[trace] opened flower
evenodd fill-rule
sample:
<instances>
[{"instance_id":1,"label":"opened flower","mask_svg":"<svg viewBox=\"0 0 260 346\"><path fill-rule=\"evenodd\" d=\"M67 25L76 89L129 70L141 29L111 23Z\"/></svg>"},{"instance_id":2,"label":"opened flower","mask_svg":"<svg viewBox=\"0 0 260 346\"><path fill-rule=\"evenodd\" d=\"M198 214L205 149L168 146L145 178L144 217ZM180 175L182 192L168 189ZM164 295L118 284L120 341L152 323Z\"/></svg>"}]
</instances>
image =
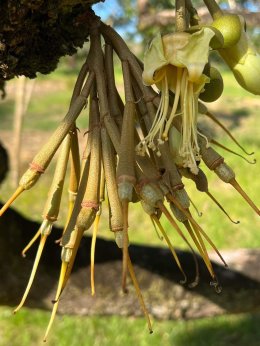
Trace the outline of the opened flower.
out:
<instances>
[{"instance_id":1,"label":"opened flower","mask_svg":"<svg viewBox=\"0 0 260 346\"><path fill-rule=\"evenodd\" d=\"M178 115L182 115L182 125L181 142L179 153L183 160L184 167L189 167L194 174L198 173L196 161L200 161L200 153L197 138L197 133L198 99L199 95L204 89L205 83L209 82L209 78L202 72L208 60L209 50L209 44L215 33L209 28L204 28L192 34L184 32L178 32L161 37L161 35L157 35L153 40L145 53L144 60L144 65L143 80L146 85L151 85L155 84L161 91L161 100L154 120L148 135L141 141L137 147L137 152L142 155L148 146L154 150L160 155L160 151L158 145L168 139L168 133L172 124L173 118ZM174 102L169 115L169 92L174 93Z\"/></svg>"}]
</instances>

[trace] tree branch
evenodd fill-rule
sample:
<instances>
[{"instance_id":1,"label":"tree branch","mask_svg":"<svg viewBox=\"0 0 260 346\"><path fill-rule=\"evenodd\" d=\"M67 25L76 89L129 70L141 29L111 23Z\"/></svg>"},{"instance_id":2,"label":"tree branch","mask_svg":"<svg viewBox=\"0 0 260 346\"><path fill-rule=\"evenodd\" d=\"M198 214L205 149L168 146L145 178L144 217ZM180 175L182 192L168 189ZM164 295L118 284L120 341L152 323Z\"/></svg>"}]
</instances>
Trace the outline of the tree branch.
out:
<instances>
[{"instance_id":1,"label":"tree branch","mask_svg":"<svg viewBox=\"0 0 260 346\"><path fill-rule=\"evenodd\" d=\"M92 14L91 5L102 0L90 0L84 1L80 0L42 1L35 1L27 0L23 1L11 0L0 2L0 11L1 15L0 28L0 80L7 80L19 75L24 75L33 79L38 71L44 74L49 73L55 69L61 56L74 54L79 46L80 48L86 40L89 34L89 24L87 14Z\"/></svg>"},{"instance_id":2,"label":"tree branch","mask_svg":"<svg viewBox=\"0 0 260 346\"><path fill-rule=\"evenodd\" d=\"M166 9L159 12L150 13L144 12L139 16L138 26L139 30L143 31L148 28L156 25L161 27L169 25L173 23L175 16L175 10ZM234 13L243 15L246 21L248 26L256 27L260 25L260 12L251 12L244 10L240 11L227 11L230 13ZM197 9L199 15L203 23L208 23L212 20L210 15L206 7L202 7Z\"/></svg>"}]
</instances>

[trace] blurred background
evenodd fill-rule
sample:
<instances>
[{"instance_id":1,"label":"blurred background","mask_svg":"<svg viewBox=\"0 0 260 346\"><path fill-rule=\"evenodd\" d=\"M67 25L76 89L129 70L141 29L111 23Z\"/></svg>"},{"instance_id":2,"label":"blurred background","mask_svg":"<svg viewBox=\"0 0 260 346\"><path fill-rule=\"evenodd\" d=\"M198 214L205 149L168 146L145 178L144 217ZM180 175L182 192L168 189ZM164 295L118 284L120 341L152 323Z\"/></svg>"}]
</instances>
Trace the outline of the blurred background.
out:
<instances>
[{"instance_id":1,"label":"blurred background","mask_svg":"<svg viewBox=\"0 0 260 346\"><path fill-rule=\"evenodd\" d=\"M198 319L154 321L154 335L149 335L143 318L111 316L57 316L47 344L51 345L152 345L201 346L205 345L220 346L235 344L241 346L249 344L255 346L260 345L260 314L256 312L228 314ZM8 81L6 88L6 97L0 102L0 141L7 150L10 158L10 169L8 175L0 187L0 201L6 201L16 186L18 177L24 172L33 156L45 142L67 111L73 86L88 49L87 43L75 56L62 58L55 72L45 76L39 74L34 81L21 78ZM260 141L260 98L245 91L237 84L232 74L217 55L211 54L212 64L220 70L224 80L224 92L220 99L208 106L209 110L227 127L246 150L255 154L247 157L230 139L221 128L208 119L200 119L206 128L224 145L246 157L250 161L257 160L257 164L251 164L242 158L217 148L237 174L237 179L258 206L260 202L259 191L260 180L259 155ZM214 242L219 250L256 249L260 247L259 218L233 189L217 179L215 175L202 166L207 174L211 193L217 198L233 218L240 221L239 225L233 225L206 195L195 190L193 184L185 180L188 191L199 212L203 213L202 217L197 216L193 209L196 219ZM94 10L105 21L115 27L128 43L134 53L141 58L145 47L153 36L159 31L167 32L171 31L173 16L172 1L157 1L149 0L128 1L107 0L103 3L95 5ZM16 316L12 316L12 307L0 305L0 346L40 345L44 331L51 313L38 309L23 308ZM16 210L27 218L42 222L41 214L56 165L52 164L35 188L23 194L13 206ZM130 208L130 242L146 245L166 246L158 238L149 220L138 207L134 206ZM259 3L256 1L231 0L220 2L224 9L229 9L243 14L247 17L248 33L256 45L260 45L259 35L260 29ZM86 112L80 116L77 123L80 139L84 143L84 133L89 125ZM105 239L113 239L104 217L100 227L99 236ZM115 60L116 81L119 91L123 89L120 63ZM19 111L19 92L26 88L26 112ZM203 19L208 20L202 1L193 1ZM62 210L57 224L62 228L66 215L66 210ZM181 249L185 249L183 242L176 238L175 245ZM163 219L163 227L171 232L169 223Z\"/></svg>"}]
</instances>

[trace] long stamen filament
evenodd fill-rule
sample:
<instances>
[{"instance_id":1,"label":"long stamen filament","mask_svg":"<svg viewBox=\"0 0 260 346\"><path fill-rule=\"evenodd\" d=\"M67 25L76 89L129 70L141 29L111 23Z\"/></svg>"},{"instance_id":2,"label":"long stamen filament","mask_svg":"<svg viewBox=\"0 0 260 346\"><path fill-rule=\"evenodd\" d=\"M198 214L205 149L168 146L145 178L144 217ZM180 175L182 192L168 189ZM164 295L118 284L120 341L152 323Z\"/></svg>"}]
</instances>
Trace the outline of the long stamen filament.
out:
<instances>
[{"instance_id":1,"label":"long stamen filament","mask_svg":"<svg viewBox=\"0 0 260 346\"><path fill-rule=\"evenodd\" d=\"M174 98L174 102L172 108L171 113L168 120L167 121L164 132L163 133L163 138L168 139L168 133L171 126L172 122L174 118L177 114L176 113L180 97L181 89L181 82L183 69L181 68L177 68L177 77L176 88Z\"/></svg>"},{"instance_id":2,"label":"long stamen filament","mask_svg":"<svg viewBox=\"0 0 260 346\"><path fill-rule=\"evenodd\" d=\"M248 153L245 149L236 139L226 127L211 113L210 112L206 112L206 115L218 125L224 130L227 134L237 145L245 154L249 155L249 156L254 154L254 152Z\"/></svg>"},{"instance_id":3,"label":"long stamen filament","mask_svg":"<svg viewBox=\"0 0 260 346\"><path fill-rule=\"evenodd\" d=\"M173 256L178 267L183 275L184 279L180 281L183 284L187 282L187 278L185 273L182 267L177 254L172 244L160 222L156 215L152 215L151 218L154 222L155 221L160 231L165 239L170 250Z\"/></svg>"},{"instance_id":4,"label":"long stamen filament","mask_svg":"<svg viewBox=\"0 0 260 346\"><path fill-rule=\"evenodd\" d=\"M214 244L203 230L199 225L193 218L189 211L184 209L177 199L173 198L173 196L169 194L168 193L167 197L170 201L174 203L185 215L194 227L196 227L203 235L213 248L216 252L223 263L227 268L227 264L218 250Z\"/></svg>"},{"instance_id":5,"label":"long stamen filament","mask_svg":"<svg viewBox=\"0 0 260 346\"><path fill-rule=\"evenodd\" d=\"M19 186L12 196L10 198L1 209L0 212L0 218L3 214L9 207L19 196L24 190L24 188L20 186Z\"/></svg>"},{"instance_id":6,"label":"long stamen filament","mask_svg":"<svg viewBox=\"0 0 260 346\"><path fill-rule=\"evenodd\" d=\"M152 216L150 216L150 218L152 222L154 228L157 236L160 241L163 241L164 237L163 239L163 236L160 235L155 222Z\"/></svg>"},{"instance_id":7,"label":"long stamen filament","mask_svg":"<svg viewBox=\"0 0 260 346\"><path fill-rule=\"evenodd\" d=\"M124 293L127 293L127 287L126 283L127 277L127 268L128 248L129 244L128 233L128 202L129 201L125 200L122 202L123 220L123 249L122 277L122 289Z\"/></svg>"},{"instance_id":8,"label":"long stamen filament","mask_svg":"<svg viewBox=\"0 0 260 346\"><path fill-rule=\"evenodd\" d=\"M207 194L214 202L223 212L228 218L231 222L235 224L239 224L241 222L239 221L234 221L222 206L216 199L209 191L206 191Z\"/></svg>"},{"instance_id":9,"label":"long stamen filament","mask_svg":"<svg viewBox=\"0 0 260 346\"><path fill-rule=\"evenodd\" d=\"M163 136L163 131L164 127L167 117L169 105L169 94L168 81L166 75L165 75L161 82L162 84L161 98L160 101L156 114L151 127L147 136L141 141L137 147L137 152L142 152L142 146L147 146L156 151L156 147L157 147L154 143L155 138L158 134L158 140L160 144L160 141Z\"/></svg>"},{"instance_id":10,"label":"long stamen filament","mask_svg":"<svg viewBox=\"0 0 260 346\"><path fill-rule=\"evenodd\" d=\"M260 214L260 210L258 208L249 197L238 183L235 179L232 179L229 183L234 187L245 200L252 208L259 216Z\"/></svg>"},{"instance_id":11,"label":"long stamen filament","mask_svg":"<svg viewBox=\"0 0 260 346\"><path fill-rule=\"evenodd\" d=\"M201 233L203 236L215 251L218 255L222 261L226 268L228 266L224 259L218 250L215 245L209 237L201 227L200 228L198 224L193 224L194 227L193 227L195 231L197 235L198 234ZM196 232L198 230L199 233ZM199 235L198 236L199 238Z\"/></svg>"},{"instance_id":12,"label":"long stamen filament","mask_svg":"<svg viewBox=\"0 0 260 346\"><path fill-rule=\"evenodd\" d=\"M213 144L233 154L240 157L246 161L246 162L250 164L254 164L256 163L256 159L253 159L253 161L249 161L247 158L240 154L230 149L217 141L212 139L211 142Z\"/></svg>"},{"instance_id":13,"label":"long stamen filament","mask_svg":"<svg viewBox=\"0 0 260 346\"><path fill-rule=\"evenodd\" d=\"M140 288L136 277L132 263L128 252L127 254L127 264L129 272L135 288L138 298L140 302L141 307L146 318L148 326L150 333L154 333L153 332L151 321L146 307L145 304Z\"/></svg>"},{"instance_id":14,"label":"long stamen filament","mask_svg":"<svg viewBox=\"0 0 260 346\"><path fill-rule=\"evenodd\" d=\"M67 271L68 263L63 261L62 262L60 274L58 285L58 286L55 299L51 316L49 323L47 327L43 341L46 342L47 340L48 335L54 321L56 313L57 313L58 305L61 292L64 285L64 281L66 272Z\"/></svg>"},{"instance_id":15,"label":"long stamen filament","mask_svg":"<svg viewBox=\"0 0 260 346\"><path fill-rule=\"evenodd\" d=\"M199 218L200 217L204 214L200 211L199 211L197 207L191 198L189 196L189 200L191 204L195 210Z\"/></svg>"},{"instance_id":16,"label":"long stamen filament","mask_svg":"<svg viewBox=\"0 0 260 346\"><path fill-rule=\"evenodd\" d=\"M101 213L100 210L99 210L96 215L95 221L94 224L92 237L91 248L91 267L90 265L91 271L91 292L92 296L95 295L95 290L94 273L94 269L95 255L95 251L96 241L98 229L100 218Z\"/></svg>"},{"instance_id":17,"label":"long stamen filament","mask_svg":"<svg viewBox=\"0 0 260 346\"><path fill-rule=\"evenodd\" d=\"M195 251L194 250L185 236L169 212L162 202L158 202L157 205L159 208L167 218L172 225L176 230L177 232L185 242L187 244L191 251L196 265L196 277L194 281L194 285L197 283L198 279L198 263Z\"/></svg>"},{"instance_id":18,"label":"long stamen filament","mask_svg":"<svg viewBox=\"0 0 260 346\"><path fill-rule=\"evenodd\" d=\"M183 163L184 167L189 167L192 173L198 174L198 169L196 161L200 159L199 151L200 152L197 140L197 104L198 100L194 93L194 88L192 82L188 81L188 77L187 70L184 70L182 77L181 94L181 101L182 123L182 136L181 145L179 151L180 156L184 157L184 161Z\"/></svg>"},{"instance_id":19,"label":"long stamen filament","mask_svg":"<svg viewBox=\"0 0 260 346\"><path fill-rule=\"evenodd\" d=\"M197 237L196 239L196 237L189 223L190 222L185 222L184 224L189 233L199 252L204 261L205 264L208 269L209 272L213 279L215 278L215 274L213 270L212 265L209 258L205 245L200 235L196 233Z\"/></svg>"},{"instance_id":20,"label":"long stamen filament","mask_svg":"<svg viewBox=\"0 0 260 346\"><path fill-rule=\"evenodd\" d=\"M26 257L26 253L31 247L39 237L41 234L41 230L40 228L29 242L24 248L21 253L23 257Z\"/></svg>"},{"instance_id":21,"label":"long stamen filament","mask_svg":"<svg viewBox=\"0 0 260 346\"><path fill-rule=\"evenodd\" d=\"M15 309L13 312L15 313L23 306L25 301L27 297L33 282L38 266L42 253L48 235L42 235L37 252L32 270L27 286L23 296L20 303Z\"/></svg>"}]
</instances>

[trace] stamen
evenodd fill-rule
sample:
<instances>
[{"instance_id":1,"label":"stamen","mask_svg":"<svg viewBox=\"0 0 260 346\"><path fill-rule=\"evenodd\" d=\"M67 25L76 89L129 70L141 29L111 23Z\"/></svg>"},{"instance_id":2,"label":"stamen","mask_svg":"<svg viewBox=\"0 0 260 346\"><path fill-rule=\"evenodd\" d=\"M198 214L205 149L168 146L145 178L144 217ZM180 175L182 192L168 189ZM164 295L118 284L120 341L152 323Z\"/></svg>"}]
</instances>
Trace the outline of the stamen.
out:
<instances>
[{"instance_id":1,"label":"stamen","mask_svg":"<svg viewBox=\"0 0 260 346\"><path fill-rule=\"evenodd\" d=\"M215 290L215 292L219 294L220 293L222 292L222 288L219 284L218 280L217 279L215 280L211 282L210 281L210 286L213 286Z\"/></svg>"},{"instance_id":2,"label":"stamen","mask_svg":"<svg viewBox=\"0 0 260 346\"><path fill-rule=\"evenodd\" d=\"M157 205L158 207L167 218L172 225L176 230L181 237L183 239L190 249L192 253L196 267L196 277L193 283L198 282L198 270L197 259L196 254L194 250L185 236L169 212L162 202L158 202Z\"/></svg>"},{"instance_id":3,"label":"stamen","mask_svg":"<svg viewBox=\"0 0 260 346\"><path fill-rule=\"evenodd\" d=\"M188 221L186 221L185 220L184 225L190 235L198 250L209 272L213 279L215 279L215 274L213 269L204 243L200 235L196 231L197 239L193 231L194 228L192 229ZM196 279L195 282L196 284Z\"/></svg>"},{"instance_id":4,"label":"stamen","mask_svg":"<svg viewBox=\"0 0 260 346\"><path fill-rule=\"evenodd\" d=\"M156 135L160 130L166 116L167 116L168 106L169 95L168 92L168 82L166 77L166 75L162 81L162 90L161 95L162 103L161 110L159 107L158 109L152 126L147 137L149 138L149 134L150 136L150 143L154 143L154 139ZM159 114L159 116L156 115Z\"/></svg>"},{"instance_id":5,"label":"stamen","mask_svg":"<svg viewBox=\"0 0 260 346\"><path fill-rule=\"evenodd\" d=\"M227 265L221 254L219 252L214 244L203 230L199 225L194 219L189 211L184 209L177 199L175 199L172 195L168 194L167 193L167 198L177 206L185 215L194 227L194 228L199 230L210 244L216 252L223 263L227 268Z\"/></svg>"},{"instance_id":6,"label":"stamen","mask_svg":"<svg viewBox=\"0 0 260 346\"><path fill-rule=\"evenodd\" d=\"M46 235L42 235L37 252L32 270L27 286L21 301L19 305L17 306L13 312L14 314L23 306L25 301L27 297L33 282L38 266L46 240L48 236L48 234Z\"/></svg>"},{"instance_id":7,"label":"stamen","mask_svg":"<svg viewBox=\"0 0 260 346\"><path fill-rule=\"evenodd\" d=\"M122 289L124 293L127 293L128 292L126 284L127 276L127 268L128 248L129 243L128 234L128 202L127 200L123 200L122 202L123 222L123 249L122 277Z\"/></svg>"},{"instance_id":8,"label":"stamen","mask_svg":"<svg viewBox=\"0 0 260 346\"><path fill-rule=\"evenodd\" d=\"M205 232L198 224L194 223L193 226L194 229L198 237L199 238L200 238L199 231L207 241L215 251L218 255L222 261L225 266L225 267L229 267L228 266L224 259L220 253L215 245L209 237Z\"/></svg>"},{"instance_id":9,"label":"stamen","mask_svg":"<svg viewBox=\"0 0 260 346\"><path fill-rule=\"evenodd\" d=\"M260 211L257 207L245 192L235 179L232 179L232 180L228 182L234 187L245 200L252 208L258 215L260 215Z\"/></svg>"},{"instance_id":10,"label":"stamen","mask_svg":"<svg viewBox=\"0 0 260 346\"><path fill-rule=\"evenodd\" d=\"M248 153L245 149L236 139L226 127L211 113L210 112L206 112L206 115L217 124L224 130L227 134L237 145L245 154L249 155L249 156L254 154L254 152Z\"/></svg>"},{"instance_id":11,"label":"stamen","mask_svg":"<svg viewBox=\"0 0 260 346\"><path fill-rule=\"evenodd\" d=\"M234 221L229 215L226 211L221 205L209 191L206 191L207 194L214 202L224 213L229 219L232 223L237 224L241 223L239 222L241 221Z\"/></svg>"},{"instance_id":12,"label":"stamen","mask_svg":"<svg viewBox=\"0 0 260 346\"><path fill-rule=\"evenodd\" d=\"M169 92L167 76L165 75L161 82L162 84L161 98L160 101L156 114L151 127L147 136L137 145L136 150L138 154L143 155L146 145L153 150L155 150L159 147L154 143L156 135L158 135L160 141L163 136L163 131L167 117L169 105Z\"/></svg>"},{"instance_id":13,"label":"stamen","mask_svg":"<svg viewBox=\"0 0 260 346\"><path fill-rule=\"evenodd\" d=\"M172 254L178 267L183 275L184 279L180 281L181 284L185 284L187 281L187 277L182 267L177 254L172 244L160 222L156 215L151 215L151 220L157 224L159 229L163 235Z\"/></svg>"},{"instance_id":14,"label":"stamen","mask_svg":"<svg viewBox=\"0 0 260 346\"><path fill-rule=\"evenodd\" d=\"M210 147L209 141L206 135L205 135L199 131L197 129L197 134L201 136L201 137L205 139L206 142L205 147L208 148Z\"/></svg>"},{"instance_id":15,"label":"stamen","mask_svg":"<svg viewBox=\"0 0 260 346\"><path fill-rule=\"evenodd\" d=\"M136 277L132 263L128 251L127 254L127 264L129 272L135 288L140 304L147 321L148 327L150 334L154 333L153 332L151 321L146 307L145 304L140 288Z\"/></svg>"},{"instance_id":16,"label":"stamen","mask_svg":"<svg viewBox=\"0 0 260 346\"><path fill-rule=\"evenodd\" d=\"M59 299L61 294L62 289L64 285L64 280L68 265L68 263L63 261L62 262L60 274L56 296L54 302L53 308L50 320L46 330L45 335L43 341L46 342L47 340L48 335L54 321L55 316L58 308Z\"/></svg>"},{"instance_id":17,"label":"stamen","mask_svg":"<svg viewBox=\"0 0 260 346\"><path fill-rule=\"evenodd\" d=\"M1 209L0 212L0 218L3 214L9 207L18 197L24 190L24 188L20 186L19 186L12 196L9 199L4 205Z\"/></svg>"},{"instance_id":18,"label":"stamen","mask_svg":"<svg viewBox=\"0 0 260 346\"><path fill-rule=\"evenodd\" d=\"M22 251L21 254L24 257L26 257L26 253L29 249L35 242L41 234L41 229L39 229L33 237Z\"/></svg>"},{"instance_id":19,"label":"stamen","mask_svg":"<svg viewBox=\"0 0 260 346\"><path fill-rule=\"evenodd\" d=\"M151 214L150 218L152 223L157 236L160 241L163 241L164 237L163 239L163 236L160 235L157 228L156 223L155 223L153 218Z\"/></svg>"},{"instance_id":20,"label":"stamen","mask_svg":"<svg viewBox=\"0 0 260 346\"><path fill-rule=\"evenodd\" d=\"M91 292L92 296L95 295L95 291L94 274L94 270L95 252L95 248L97 235L100 218L101 212L100 208L98 212L97 212L94 224L92 237L91 248Z\"/></svg>"},{"instance_id":21,"label":"stamen","mask_svg":"<svg viewBox=\"0 0 260 346\"><path fill-rule=\"evenodd\" d=\"M178 115L176 113L180 97L181 87L182 74L183 70L182 68L177 68L177 78L175 94L174 98L174 102L172 108L171 113L168 120L167 121L164 132L162 137L166 140L168 140L168 133L173 121L174 117Z\"/></svg>"},{"instance_id":22,"label":"stamen","mask_svg":"<svg viewBox=\"0 0 260 346\"><path fill-rule=\"evenodd\" d=\"M193 83L188 81L187 70L184 70L182 77L181 94L181 100L182 122L182 138L181 145L179 151L180 156L184 158L183 167L189 167L193 174L198 174L198 169L196 161L200 160L200 156L199 154L200 150L197 141L197 106L198 98L194 96Z\"/></svg>"},{"instance_id":23,"label":"stamen","mask_svg":"<svg viewBox=\"0 0 260 346\"><path fill-rule=\"evenodd\" d=\"M72 249L71 250L70 258L69 259L67 268L63 282L63 283L60 295L63 291L64 290L69 279L73 268L76 256L83 234L81 231L78 231L74 245ZM63 249L69 249L64 247Z\"/></svg>"},{"instance_id":24,"label":"stamen","mask_svg":"<svg viewBox=\"0 0 260 346\"><path fill-rule=\"evenodd\" d=\"M195 210L198 216L198 217L202 217L203 213L199 211L197 207L193 201L193 199L192 201L190 197L189 196L189 200L191 204Z\"/></svg>"},{"instance_id":25,"label":"stamen","mask_svg":"<svg viewBox=\"0 0 260 346\"><path fill-rule=\"evenodd\" d=\"M254 164L256 163L256 159L252 160L254 161L249 161L247 158L240 154L228 148L222 144L213 139L212 138L211 143L233 154L240 157L250 164Z\"/></svg>"}]
</instances>

